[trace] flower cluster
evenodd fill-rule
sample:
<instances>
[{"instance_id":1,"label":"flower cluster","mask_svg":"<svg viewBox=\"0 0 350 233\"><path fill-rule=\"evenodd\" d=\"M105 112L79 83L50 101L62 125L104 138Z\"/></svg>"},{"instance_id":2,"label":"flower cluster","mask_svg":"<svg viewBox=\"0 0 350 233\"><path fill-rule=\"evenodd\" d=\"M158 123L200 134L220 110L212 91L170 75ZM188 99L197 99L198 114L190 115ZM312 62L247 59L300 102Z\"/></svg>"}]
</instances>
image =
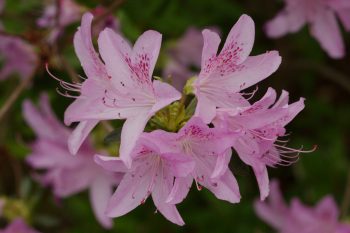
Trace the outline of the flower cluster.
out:
<instances>
[{"instance_id":1,"label":"flower cluster","mask_svg":"<svg viewBox=\"0 0 350 233\"><path fill-rule=\"evenodd\" d=\"M350 1L346 0L285 0L286 6L277 16L266 24L266 32L269 37L274 38L280 37L288 33L294 33L300 30L305 24L309 24L311 34L320 44L323 49L327 52L330 57L338 59L345 57L345 48L340 29L337 22L337 17L339 18L346 31L350 31Z\"/></svg>"},{"instance_id":2,"label":"flower cluster","mask_svg":"<svg viewBox=\"0 0 350 233\"><path fill-rule=\"evenodd\" d=\"M271 192L268 203L264 203L256 200L255 207L257 215L280 233L293 233L297 232L304 233L350 233L350 225L348 224L339 222L339 213L338 208L334 200L331 196L326 196L314 207L305 206L300 200L296 198L292 199L290 206L287 205L283 199L278 182L275 180L271 182Z\"/></svg>"},{"instance_id":3,"label":"flower cluster","mask_svg":"<svg viewBox=\"0 0 350 233\"><path fill-rule=\"evenodd\" d=\"M95 154L95 162L112 174L124 174L117 189L106 205L106 216L116 217L126 214L144 202L150 195L159 212L172 222L181 225L185 224L175 206L187 196L193 182L199 191L204 187L211 191L217 198L232 203L238 203L240 199L239 185L229 167L232 152L236 152L243 162L252 167L257 178L262 200L269 195L269 182L266 166L288 165L296 161L301 150L287 148L279 138L286 135L285 127L304 107L304 98L289 105L288 92L283 91L277 101L276 91L270 87L262 98L254 103L249 102L255 92L243 93L244 89L251 87L275 72L281 63L281 58L276 50L255 56L249 56L254 43L254 21L248 16L244 14L232 28L222 49L218 52L220 41L218 34L208 29L203 30L203 46L200 72L187 81L183 94L167 83L152 77L160 49L162 36L158 32L150 30L143 33L131 48L129 42L109 28L104 29L99 35L98 41L99 53L95 51L92 40L91 26L93 18L92 14L86 12L83 16L81 25L74 37L74 46L87 78L81 83L68 83L60 80L61 86L66 89L65 96L76 99L66 110L64 120L67 126L74 122L80 122L70 136L61 136L60 138L68 137L68 146L70 153L79 155L88 150L84 149L85 141L92 129L101 121L118 119L124 121L121 133L118 157ZM98 182L103 182L111 177L102 176ZM39 156L32 155L30 160L35 161ZM83 173L87 166L79 168Z\"/></svg>"}]
</instances>

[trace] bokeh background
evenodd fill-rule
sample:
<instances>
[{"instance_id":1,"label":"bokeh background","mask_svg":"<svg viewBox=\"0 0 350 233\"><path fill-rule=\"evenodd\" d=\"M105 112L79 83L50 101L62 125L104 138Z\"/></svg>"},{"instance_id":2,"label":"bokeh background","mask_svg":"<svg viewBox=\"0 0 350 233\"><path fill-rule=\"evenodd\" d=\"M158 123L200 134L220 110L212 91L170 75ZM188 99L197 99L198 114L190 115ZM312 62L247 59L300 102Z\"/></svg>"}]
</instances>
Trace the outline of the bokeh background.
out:
<instances>
[{"instance_id":1,"label":"bokeh background","mask_svg":"<svg viewBox=\"0 0 350 233\"><path fill-rule=\"evenodd\" d=\"M264 23L273 17L283 6L282 1L273 0L126 0L111 12L120 20L122 34L132 42L144 31L151 28L163 34L163 50L154 75L161 76L163 67L166 62L166 48L177 41L190 25L201 29L214 26L218 28L224 38L242 13L250 14L256 24L256 35L254 48L252 54L258 54L267 50L278 50L283 58L282 65L276 73L259 84L259 91L255 98L261 97L269 85L279 91L288 90L293 101L302 97L306 98L306 107L298 117L287 127L291 133L289 146L297 148L303 145L306 149L318 144L318 148L314 153L302 155L300 160L291 166L269 169L270 177L279 179L286 198L297 196L305 203L312 205L328 193L333 195L342 211L342 219L348 219L350 193L345 191L350 185L349 165L350 153L350 56L340 60L330 59L310 35L306 27L298 33L288 35L280 39L273 40L266 37L263 30ZM28 145L36 136L24 121L21 108L22 101L27 98L36 101L42 91L48 92L55 112L62 120L64 111L71 100L56 93L57 82L49 77L44 68L45 61L50 61L51 71L64 80L69 80L69 69L62 63L68 63L76 74L84 74L74 53L72 38L79 21L65 28L64 33L57 42L56 49L50 49L42 40L48 34L47 30L38 28L35 21L43 14L44 6L50 2L35 0L7 0L1 19L4 28L1 33L19 35L34 45L41 59L34 76L27 84L5 116L0 119L0 196L10 197L22 200L21 205L30 208L29 219L31 224L40 231L53 233L148 232L172 233L170 232L212 233L216 232L261 233L274 232L266 224L259 220L254 211L253 203L259 194L253 171L236 158L231 163L231 167L239 182L242 198L241 203L233 205L217 199L206 190L198 191L193 188L189 196L178 208L186 223L185 227L179 227L167 221L159 214L154 214L155 208L151 200L130 213L115 220L114 228L110 231L102 229L93 216L87 193L83 193L61 200L54 198L49 188L43 188L31 178L32 171L24 161L30 150ZM0 108L4 104L23 81L15 75L0 83ZM76 0L79 4L91 9L99 5L108 8L114 1ZM350 54L350 35L343 32L347 49ZM0 224L5 225L5 221L1 220Z\"/></svg>"}]
</instances>

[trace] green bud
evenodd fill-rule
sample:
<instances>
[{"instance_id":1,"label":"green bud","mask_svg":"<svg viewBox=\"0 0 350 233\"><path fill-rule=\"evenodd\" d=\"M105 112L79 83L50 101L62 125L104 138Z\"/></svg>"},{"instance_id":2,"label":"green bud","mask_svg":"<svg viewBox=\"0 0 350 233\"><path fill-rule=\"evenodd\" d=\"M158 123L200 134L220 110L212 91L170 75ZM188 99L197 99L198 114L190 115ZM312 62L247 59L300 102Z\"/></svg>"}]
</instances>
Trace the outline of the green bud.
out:
<instances>
[{"instance_id":1,"label":"green bud","mask_svg":"<svg viewBox=\"0 0 350 233\"><path fill-rule=\"evenodd\" d=\"M194 94L194 90L193 85L194 81L198 78L195 76L193 77L192 77L189 79L187 81L183 90L183 93L186 95Z\"/></svg>"},{"instance_id":2,"label":"green bud","mask_svg":"<svg viewBox=\"0 0 350 233\"><path fill-rule=\"evenodd\" d=\"M1 201L3 201L2 212L2 216L9 221L11 221L17 218L21 218L28 221L28 220L30 216L30 212L28 207L24 201L19 199L1 198Z\"/></svg>"}]
</instances>

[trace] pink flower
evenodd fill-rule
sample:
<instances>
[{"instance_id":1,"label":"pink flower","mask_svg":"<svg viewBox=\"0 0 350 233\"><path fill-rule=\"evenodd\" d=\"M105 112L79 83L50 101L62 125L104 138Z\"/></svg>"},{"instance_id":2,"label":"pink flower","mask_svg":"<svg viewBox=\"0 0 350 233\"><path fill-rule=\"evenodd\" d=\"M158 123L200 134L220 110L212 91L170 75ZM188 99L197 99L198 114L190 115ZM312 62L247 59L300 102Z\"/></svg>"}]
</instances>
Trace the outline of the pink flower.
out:
<instances>
[{"instance_id":1,"label":"pink flower","mask_svg":"<svg viewBox=\"0 0 350 233\"><path fill-rule=\"evenodd\" d=\"M29 227L23 220L18 218L18 219L13 220L5 229L0 230L0 233L39 233L39 232Z\"/></svg>"},{"instance_id":2,"label":"pink flower","mask_svg":"<svg viewBox=\"0 0 350 233\"><path fill-rule=\"evenodd\" d=\"M147 197L151 195L154 203L158 210L170 221L179 225L185 225L174 204L165 203L173 186L174 177L185 177L193 170L194 164L191 159L180 154L170 153L162 153L158 147L156 140L148 140L149 136L145 133L140 137L132 154L133 161L131 169L127 171L116 191L112 197L108 205L107 212L108 216L113 217L118 217L127 213L146 201ZM119 171L124 165L120 159L115 157L95 156L96 162L108 170L115 171Z\"/></svg>"},{"instance_id":3,"label":"pink flower","mask_svg":"<svg viewBox=\"0 0 350 233\"><path fill-rule=\"evenodd\" d=\"M214 32L207 30L203 30L204 44L202 55L201 71L198 77L193 84L194 92L198 100L198 103L195 115L201 117L205 123L210 123L215 116L217 107L222 108L234 108L240 106L247 106L248 102L239 94L240 91L253 85L275 72L281 63L281 58L276 51L268 52L264 54L256 56L249 56L253 46L254 40L254 22L249 16L243 15L233 27L229 34L221 52L217 55L218 48L220 43L220 37Z\"/></svg>"},{"instance_id":4,"label":"pink flower","mask_svg":"<svg viewBox=\"0 0 350 233\"><path fill-rule=\"evenodd\" d=\"M89 142L84 143L81 149L77 156L73 156L69 153L66 142L70 134L70 130L61 124L52 111L49 104L47 95L40 96L40 106L37 110L29 100L25 101L23 105L23 111L25 119L37 135L37 139L32 145L32 152L27 158L27 162L36 169L45 170L45 172L38 176L39 181L44 185L52 186L54 194L59 197L67 197L82 191L88 189L90 193L90 200L97 219L104 227L108 228L112 227L112 221L104 215L104 209L106 208L108 200L112 194L112 189L118 182L121 176L121 173L115 174L106 171L94 163L93 156L96 153L91 146Z\"/></svg>"},{"instance_id":5,"label":"pink flower","mask_svg":"<svg viewBox=\"0 0 350 233\"><path fill-rule=\"evenodd\" d=\"M345 53L344 43L341 34L336 17L337 14L343 24L346 30L350 31L350 2L347 0L285 0L286 7L273 19L266 24L266 32L269 37L273 38L277 38L289 33L294 33L300 30L305 24L309 24L311 35L319 42L321 46L328 54L331 58L340 58L344 57Z\"/></svg>"},{"instance_id":6,"label":"pink flower","mask_svg":"<svg viewBox=\"0 0 350 233\"><path fill-rule=\"evenodd\" d=\"M187 80L196 74L191 68L192 67L200 68L201 60L201 53L203 45L203 40L201 32L197 28L191 27L186 30L184 35L177 41L176 45L168 49L169 60L166 65L163 72L163 76L167 78L170 76L173 85L177 90L181 91L185 84Z\"/></svg>"},{"instance_id":7,"label":"pink flower","mask_svg":"<svg viewBox=\"0 0 350 233\"><path fill-rule=\"evenodd\" d=\"M324 197L314 208L303 205L297 198L292 199L290 206L285 203L281 194L277 180L276 181L271 182L271 193L267 202L255 201L255 210L258 216L270 225L280 233L296 233L294 232L303 233L350 233L350 225L341 223L338 221L339 215L338 209L334 199L330 196Z\"/></svg>"},{"instance_id":8,"label":"pink flower","mask_svg":"<svg viewBox=\"0 0 350 233\"><path fill-rule=\"evenodd\" d=\"M197 117L192 117L190 121L177 133L173 133L157 130L150 133L146 136L156 141L161 151L163 152L180 154L185 157L191 158L195 163L195 167L189 176L176 178L172 191L167 199L167 203L176 204L181 202L187 195L194 179L198 190L201 190L201 185L208 189L218 198L232 203L236 203L240 201L240 197L239 188L236 179L228 168L228 164L231 156L231 147L233 134L229 134L214 128L210 128Z\"/></svg>"},{"instance_id":9,"label":"pink flower","mask_svg":"<svg viewBox=\"0 0 350 233\"><path fill-rule=\"evenodd\" d=\"M121 134L120 156L127 166L131 167L131 161L130 154L139 136L142 132L146 124L152 115L159 110L174 101L180 99L181 94L168 84L156 80L152 82L152 73L159 53L161 41L161 36L158 32L152 31L148 31L139 37L133 48L120 36L110 29L106 29L100 33L98 42L100 54L106 64L103 64L99 58L93 47L91 39L91 23L93 16L87 12L83 17L81 26L75 36L74 41L76 52L81 62L85 72L88 78L81 84L64 84L68 89L80 92L80 96L67 108L65 115L65 123L68 125L74 122L80 122L70 139L69 144L71 153L76 153L83 140L100 120L122 119L126 119Z\"/></svg>"},{"instance_id":10,"label":"pink flower","mask_svg":"<svg viewBox=\"0 0 350 233\"><path fill-rule=\"evenodd\" d=\"M53 43L59 36L62 32L66 26L78 21L81 16L82 12L82 6L78 5L74 0L58 0L58 2L54 1L50 4L45 7L43 16L37 20L37 26L44 28L51 28L52 30L50 34L48 40Z\"/></svg>"},{"instance_id":11,"label":"pink flower","mask_svg":"<svg viewBox=\"0 0 350 233\"><path fill-rule=\"evenodd\" d=\"M0 71L0 80L3 80L9 77L10 75L17 74L23 79L29 78L34 72L37 66L38 58L35 52L33 47L25 41L17 37L4 35L0 35L0 57L3 57L4 61L4 65L2 67Z\"/></svg>"},{"instance_id":12,"label":"pink flower","mask_svg":"<svg viewBox=\"0 0 350 233\"><path fill-rule=\"evenodd\" d=\"M261 195L261 200L265 199L268 195L269 191L269 180L266 166L287 165L293 162L298 157L290 153L304 152L300 150L291 149L277 143L282 141L277 138L285 135L285 125L289 123L304 107L304 99L302 98L298 101L292 104L288 105L288 94L285 90L277 102L276 99L276 92L270 87L266 94L258 101L248 107L233 109L219 109L216 117L214 121L215 126L234 132L239 132L239 136L233 138L233 147L237 152L240 158L248 165L252 166L257 179Z\"/></svg>"}]
</instances>

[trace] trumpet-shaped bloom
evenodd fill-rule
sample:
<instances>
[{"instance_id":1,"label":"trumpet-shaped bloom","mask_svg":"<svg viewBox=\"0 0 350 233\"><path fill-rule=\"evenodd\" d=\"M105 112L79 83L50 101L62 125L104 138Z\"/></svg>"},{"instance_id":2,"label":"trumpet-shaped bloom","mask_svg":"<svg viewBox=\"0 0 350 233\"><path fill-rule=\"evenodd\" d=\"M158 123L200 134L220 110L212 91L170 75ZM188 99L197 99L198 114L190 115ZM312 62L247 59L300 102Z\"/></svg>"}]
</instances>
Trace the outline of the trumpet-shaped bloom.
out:
<instances>
[{"instance_id":1,"label":"trumpet-shaped bloom","mask_svg":"<svg viewBox=\"0 0 350 233\"><path fill-rule=\"evenodd\" d=\"M32 46L22 39L17 37L4 35L0 35L0 57L3 57L4 63L0 71L0 80L3 80L14 74L19 74L20 78L25 79L33 75L38 63L38 58Z\"/></svg>"},{"instance_id":2,"label":"trumpet-shaped bloom","mask_svg":"<svg viewBox=\"0 0 350 233\"><path fill-rule=\"evenodd\" d=\"M152 82L152 74L159 53L161 41L161 36L158 32L152 31L148 31L139 37L132 49L128 42L110 29L106 29L100 33L98 41L100 54L105 63L105 65L99 58L93 47L91 39L91 23L93 16L87 12L83 17L81 26L75 36L74 41L76 52L81 62L85 72L88 78L80 85L70 84L73 88L69 88L80 92L80 96L69 106L65 113L65 123L68 125L74 122L81 122L70 139L70 148L73 153L76 152L84 139L95 125L101 120L120 119L126 119L121 134L120 156L127 166L131 167L131 161L130 154L139 136L142 132L147 122L154 113L176 100L180 99L181 95L177 90L165 83L156 80Z\"/></svg>"},{"instance_id":3,"label":"trumpet-shaped bloom","mask_svg":"<svg viewBox=\"0 0 350 233\"><path fill-rule=\"evenodd\" d=\"M305 206L297 198L293 198L289 207L284 201L277 181L273 181L271 184L271 193L268 199L268 202L255 201L255 211L260 218L270 225L280 233L293 233L297 232L304 233L350 233L350 225L338 222L339 214L338 208L334 200L331 196L326 196L314 207Z\"/></svg>"},{"instance_id":4,"label":"trumpet-shaped bloom","mask_svg":"<svg viewBox=\"0 0 350 233\"><path fill-rule=\"evenodd\" d=\"M216 107L223 108L243 106L247 106L248 102L238 92L257 83L270 75L277 70L281 62L281 58L275 50L258 56L249 56L253 46L254 40L254 22L249 16L243 15L233 27L230 32L220 53L217 53L220 42L220 37L214 32L207 30L203 31L204 42L201 65L201 71L197 79L193 84L194 92L198 100L198 104L196 110L195 115L201 117L205 123L210 123L215 116Z\"/></svg>"},{"instance_id":5,"label":"trumpet-shaped bloom","mask_svg":"<svg viewBox=\"0 0 350 233\"><path fill-rule=\"evenodd\" d=\"M304 107L304 99L302 98L298 101L292 104L288 105L288 94L285 90L277 102L276 99L276 92L270 87L266 94L258 101L249 107L238 109L219 109L214 122L215 126L226 129L233 132L239 132L239 136L233 138L233 147L237 152L242 161L252 167L258 182L262 200L268 196L269 190L269 183L268 174L266 166L274 166L279 164L287 165L293 162L298 157L295 155L291 155L291 153L297 153L301 151L288 148L278 144L278 137L285 136L285 125L289 123Z\"/></svg>"},{"instance_id":6,"label":"trumpet-shaped bloom","mask_svg":"<svg viewBox=\"0 0 350 233\"><path fill-rule=\"evenodd\" d=\"M350 31L350 2L346 0L285 0L285 8L273 19L266 24L266 32L269 37L273 38L277 38L289 33L294 33L300 30L305 24L309 24L311 35L319 42L321 47L327 52L330 57L335 58L340 58L344 57L345 53L344 43L341 34L336 17L338 15L346 30Z\"/></svg>"},{"instance_id":7,"label":"trumpet-shaped bloom","mask_svg":"<svg viewBox=\"0 0 350 233\"><path fill-rule=\"evenodd\" d=\"M1 228L0 233L39 233L39 232L29 227L22 219L18 218L14 220L4 229L2 229Z\"/></svg>"},{"instance_id":8,"label":"trumpet-shaped bloom","mask_svg":"<svg viewBox=\"0 0 350 233\"><path fill-rule=\"evenodd\" d=\"M40 108L37 109L30 101L26 100L23 105L23 111L25 119L34 131L38 139L32 145L32 152L27 158L27 162L34 168L46 171L38 176L38 179L43 185L52 186L54 194L59 197L67 197L87 189L89 190L91 203L97 219L104 227L108 228L112 226L112 221L104 215L104 210L111 195L113 186L117 185L121 175L108 172L103 169L94 162L93 156L96 153L88 142L84 143L80 151L77 156L73 156L69 153L66 142L70 134L70 130L61 124L55 116L51 109L46 95L42 95L40 99Z\"/></svg>"},{"instance_id":9,"label":"trumpet-shaped bloom","mask_svg":"<svg viewBox=\"0 0 350 233\"><path fill-rule=\"evenodd\" d=\"M214 128L210 128L197 117L193 117L178 133L171 133L160 130L153 131L146 136L158 142L161 151L166 152L176 153L192 159L195 163L195 167L189 176L176 178L173 188L167 200L168 203L176 204L181 202L187 195L194 179L198 190L203 186L210 190L217 198L233 203L240 202L240 197L239 188L236 179L228 168L228 164L230 160L231 152L231 147L233 134L229 134Z\"/></svg>"},{"instance_id":10,"label":"trumpet-shaped bloom","mask_svg":"<svg viewBox=\"0 0 350 233\"><path fill-rule=\"evenodd\" d=\"M162 153L156 144L156 141L149 140L146 133L140 137L132 154L133 161L131 169L127 171L116 191L109 202L107 210L108 217L117 217L128 213L139 205L144 203L150 194L158 211L164 215L167 219L176 224L183 225L184 223L174 204L165 203L171 191L175 177L186 177L193 169L194 163L191 159L180 154L170 153ZM119 158L114 157L96 156L95 158L96 162L106 169L117 172L125 166Z\"/></svg>"}]
</instances>

